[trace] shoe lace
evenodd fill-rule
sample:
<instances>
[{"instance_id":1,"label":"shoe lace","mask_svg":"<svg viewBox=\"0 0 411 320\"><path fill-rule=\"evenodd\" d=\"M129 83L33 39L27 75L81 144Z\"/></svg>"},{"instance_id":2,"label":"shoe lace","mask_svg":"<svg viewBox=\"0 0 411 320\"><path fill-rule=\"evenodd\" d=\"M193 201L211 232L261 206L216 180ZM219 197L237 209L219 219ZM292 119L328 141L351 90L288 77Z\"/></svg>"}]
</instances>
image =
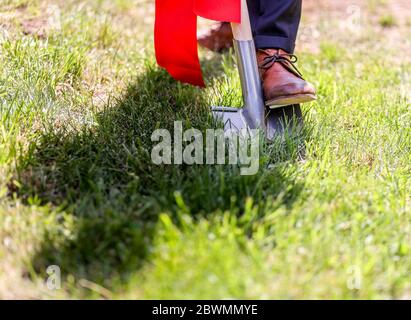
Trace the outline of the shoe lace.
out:
<instances>
[{"instance_id":1,"label":"shoe lace","mask_svg":"<svg viewBox=\"0 0 411 320\"><path fill-rule=\"evenodd\" d=\"M279 49L274 55L270 53L266 50L259 49L259 51L264 53L266 56L263 60L261 64L260 63L259 68L265 70L269 69L277 62L281 63L285 68L297 76L303 79L302 73L298 69L295 64L297 63L298 59L297 55L286 53L279 53Z\"/></svg>"}]
</instances>

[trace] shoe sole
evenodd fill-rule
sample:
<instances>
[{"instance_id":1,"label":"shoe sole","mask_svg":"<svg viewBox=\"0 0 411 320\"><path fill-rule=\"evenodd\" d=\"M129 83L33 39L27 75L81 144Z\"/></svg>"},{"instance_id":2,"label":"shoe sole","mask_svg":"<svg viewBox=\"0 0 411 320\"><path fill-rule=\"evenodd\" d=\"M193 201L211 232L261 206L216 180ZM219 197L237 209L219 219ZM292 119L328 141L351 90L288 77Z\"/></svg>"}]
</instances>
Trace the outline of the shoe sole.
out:
<instances>
[{"instance_id":1,"label":"shoe sole","mask_svg":"<svg viewBox=\"0 0 411 320\"><path fill-rule=\"evenodd\" d=\"M317 100L316 95L312 94L297 94L299 95L285 96L281 96L270 100L265 103L269 108L273 109L282 107L290 105L306 103L311 102Z\"/></svg>"}]
</instances>

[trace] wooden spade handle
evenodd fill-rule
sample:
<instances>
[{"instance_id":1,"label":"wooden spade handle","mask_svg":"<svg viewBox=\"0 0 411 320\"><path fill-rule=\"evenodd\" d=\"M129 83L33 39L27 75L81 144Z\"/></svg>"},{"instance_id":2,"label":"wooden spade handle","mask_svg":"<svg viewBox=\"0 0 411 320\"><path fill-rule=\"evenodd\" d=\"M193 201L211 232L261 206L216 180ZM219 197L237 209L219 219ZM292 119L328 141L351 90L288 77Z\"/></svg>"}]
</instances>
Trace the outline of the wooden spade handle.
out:
<instances>
[{"instance_id":1,"label":"wooden spade handle","mask_svg":"<svg viewBox=\"0 0 411 320\"><path fill-rule=\"evenodd\" d=\"M232 27L234 38L235 40L240 41L248 41L253 40L252 32L249 13L247 2L247 0L241 0L241 22L240 24L236 23L232 23ZM251 0L254 1L256 0Z\"/></svg>"}]
</instances>

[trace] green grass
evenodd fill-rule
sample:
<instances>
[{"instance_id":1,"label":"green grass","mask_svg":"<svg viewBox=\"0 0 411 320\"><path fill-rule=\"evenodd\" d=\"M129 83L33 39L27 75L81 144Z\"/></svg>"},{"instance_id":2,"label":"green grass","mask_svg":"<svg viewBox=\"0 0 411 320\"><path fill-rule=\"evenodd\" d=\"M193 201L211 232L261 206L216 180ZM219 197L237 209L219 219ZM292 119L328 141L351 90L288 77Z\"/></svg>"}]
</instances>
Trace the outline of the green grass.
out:
<instances>
[{"instance_id":1,"label":"green grass","mask_svg":"<svg viewBox=\"0 0 411 320\"><path fill-rule=\"evenodd\" d=\"M379 18L379 23L382 27L387 28L394 27L396 24L395 18L391 15L384 15Z\"/></svg>"},{"instance_id":2,"label":"green grass","mask_svg":"<svg viewBox=\"0 0 411 320\"><path fill-rule=\"evenodd\" d=\"M155 65L152 43L152 2L136 3L118 0L55 2L61 10L59 27L48 27L46 39L22 33L20 21L42 15L50 1L9 1L0 5L0 13L9 16L7 33L0 35L0 261L0 297L41 298L315 298L402 298L410 296L411 240L411 118L407 79L411 69L408 60L398 61L395 47L387 47L384 37L371 21L366 21L366 34L351 34L326 26L334 21L318 21L321 35L320 53L299 52L301 68L318 89L318 102L304 106L306 124L303 132L276 141L261 150L260 171L256 176L240 176L238 168L227 166L155 166L151 161L151 133L158 128L173 128L173 120L182 120L185 128L195 127L204 130L212 125L208 105L241 105L241 95L233 55L218 56L202 53L208 88L203 90L177 83ZM49 265L60 265L62 273L62 290L51 291L44 286Z\"/></svg>"}]
</instances>

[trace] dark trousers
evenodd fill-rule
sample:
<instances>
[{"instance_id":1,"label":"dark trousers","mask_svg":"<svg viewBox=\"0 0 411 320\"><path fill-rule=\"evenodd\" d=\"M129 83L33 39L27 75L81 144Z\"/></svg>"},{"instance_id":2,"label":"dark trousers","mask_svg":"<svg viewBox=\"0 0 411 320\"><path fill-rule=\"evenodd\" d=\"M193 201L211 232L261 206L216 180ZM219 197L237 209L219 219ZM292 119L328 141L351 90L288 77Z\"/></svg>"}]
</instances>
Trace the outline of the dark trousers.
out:
<instances>
[{"instance_id":1,"label":"dark trousers","mask_svg":"<svg viewBox=\"0 0 411 320\"><path fill-rule=\"evenodd\" d=\"M290 53L294 52L296 38L301 16L302 0L248 0L250 15L256 47L260 49L273 48L282 49Z\"/></svg>"}]
</instances>

